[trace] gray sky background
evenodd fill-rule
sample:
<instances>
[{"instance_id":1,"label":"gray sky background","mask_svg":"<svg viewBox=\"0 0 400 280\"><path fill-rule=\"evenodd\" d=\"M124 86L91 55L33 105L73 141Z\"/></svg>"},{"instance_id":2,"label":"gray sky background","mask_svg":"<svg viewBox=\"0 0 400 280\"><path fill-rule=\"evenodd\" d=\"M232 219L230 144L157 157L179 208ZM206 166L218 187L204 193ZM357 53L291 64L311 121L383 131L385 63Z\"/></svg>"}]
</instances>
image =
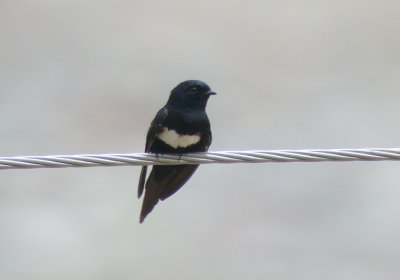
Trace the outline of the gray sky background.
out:
<instances>
[{"instance_id":1,"label":"gray sky background","mask_svg":"<svg viewBox=\"0 0 400 280\"><path fill-rule=\"evenodd\" d=\"M142 152L147 129L156 112L167 100L170 90L178 83L188 78L206 81L218 95L210 99L208 109L213 131L213 150L398 147L400 139L400 1L207 1L54 1L2 0L0 4L0 156ZM399 162L308 163L209 165L201 166L189 182L174 196L159 204L142 226L137 222L141 203L135 196L140 168L132 167L20 170L0 171L0 279L245 279L400 279L400 207Z\"/></svg>"}]
</instances>

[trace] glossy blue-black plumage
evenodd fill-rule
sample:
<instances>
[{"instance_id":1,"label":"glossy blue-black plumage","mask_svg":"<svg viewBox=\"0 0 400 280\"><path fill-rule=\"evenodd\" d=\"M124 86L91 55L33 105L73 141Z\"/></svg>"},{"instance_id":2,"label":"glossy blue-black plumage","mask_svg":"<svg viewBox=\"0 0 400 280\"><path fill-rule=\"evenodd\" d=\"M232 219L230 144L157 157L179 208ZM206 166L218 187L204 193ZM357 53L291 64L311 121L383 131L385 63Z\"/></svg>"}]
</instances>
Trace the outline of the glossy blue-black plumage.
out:
<instances>
[{"instance_id":1,"label":"glossy blue-black plumage","mask_svg":"<svg viewBox=\"0 0 400 280\"><path fill-rule=\"evenodd\" d=\"M198 152L207 151L211 143L212 136L211 135L210 124L205 110L209 96L216 94L211 91L209 86L203 82L196 80L189 80L181 83L172 90L167 103L157 114L151 124L147 134L145 151L152 153L168 153L179 154L191 152ZM152 210L159 200L164 200L181 188L197 169L198 165L174 165L170 166L154 166L146 182L147 166L142 167L138 189L138 197L140 197L145 188L145 193L140 218L141 223ZM174 130L178 135L200 135L200 140L192 145L185 147L174 148L158 138L164 129Z\"/></svg>"}]
</instances>

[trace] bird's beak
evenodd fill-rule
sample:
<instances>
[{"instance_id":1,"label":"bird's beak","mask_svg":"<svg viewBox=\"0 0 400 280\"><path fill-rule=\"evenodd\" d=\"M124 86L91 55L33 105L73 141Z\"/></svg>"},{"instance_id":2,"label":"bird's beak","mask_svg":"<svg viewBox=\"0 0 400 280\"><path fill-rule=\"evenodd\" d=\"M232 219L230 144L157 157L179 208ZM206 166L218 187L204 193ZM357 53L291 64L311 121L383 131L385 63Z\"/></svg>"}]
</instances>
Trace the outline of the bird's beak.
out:
<instances>
[{"instance_id":1,"label":"bird's beak","mask_svg":"<svg viewBox=\"0 0 400 280\"><path fill-rule=\"evenodd\" d=\"M210 91L209 93L208 91L208 95L218 95L214 92Z\"/></svg>"}]
</instances>

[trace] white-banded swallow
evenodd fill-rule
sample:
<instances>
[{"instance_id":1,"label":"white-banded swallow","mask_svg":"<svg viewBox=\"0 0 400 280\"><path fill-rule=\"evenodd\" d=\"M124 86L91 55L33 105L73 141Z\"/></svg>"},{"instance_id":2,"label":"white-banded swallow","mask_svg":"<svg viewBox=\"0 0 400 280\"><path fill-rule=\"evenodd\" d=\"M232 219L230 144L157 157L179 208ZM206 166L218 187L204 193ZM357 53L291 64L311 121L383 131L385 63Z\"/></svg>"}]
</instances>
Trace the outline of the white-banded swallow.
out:
<instances>
[{"instance_id":1,"label":"white-banded swallow","mask_svg":"<svg viewBox=\"0 0 400 280\"><path fill-rule=\"evenodd\" d=\"M177 154L184 154L190 152L204 152L208 150L212 140L212 136L210 127L210 123L205 110L209 97L215 94L206 83L196 80L189 80L181 83L172 90L167 103L157 114L151 124L147 134L145 152L160 154L166 153ZM138 197L140 198L145 188L145 193L140 218L140 223L142 223L146 217L153 209L159 200L164 200L180 189L188 180L193 174L199 165L154 165L146 182L146 178L147 166L143 166L141 171L138 188Z\"/></svg>"}]
</instances>

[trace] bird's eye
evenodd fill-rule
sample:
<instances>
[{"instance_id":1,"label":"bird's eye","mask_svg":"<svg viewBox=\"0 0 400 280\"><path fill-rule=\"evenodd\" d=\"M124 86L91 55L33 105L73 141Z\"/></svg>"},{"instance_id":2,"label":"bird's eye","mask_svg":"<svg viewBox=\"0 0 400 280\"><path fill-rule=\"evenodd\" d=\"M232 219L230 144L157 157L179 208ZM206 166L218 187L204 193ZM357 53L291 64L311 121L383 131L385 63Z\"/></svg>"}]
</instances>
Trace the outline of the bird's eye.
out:
<instances>
[{"instance_id":1,"label":"bird's eye","mask_svg":"<svg viewBox=\"0 0 400 280\"><path fill-rule=\"evenodd\" d=\"M195 93L195 91L196 93L198 89L197 88L197 87L192 87L191 90L191 92Z\"/></svg>"}]
</instances>

